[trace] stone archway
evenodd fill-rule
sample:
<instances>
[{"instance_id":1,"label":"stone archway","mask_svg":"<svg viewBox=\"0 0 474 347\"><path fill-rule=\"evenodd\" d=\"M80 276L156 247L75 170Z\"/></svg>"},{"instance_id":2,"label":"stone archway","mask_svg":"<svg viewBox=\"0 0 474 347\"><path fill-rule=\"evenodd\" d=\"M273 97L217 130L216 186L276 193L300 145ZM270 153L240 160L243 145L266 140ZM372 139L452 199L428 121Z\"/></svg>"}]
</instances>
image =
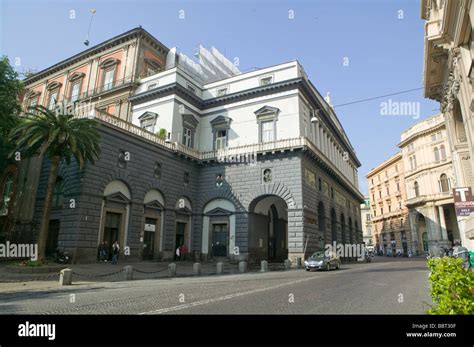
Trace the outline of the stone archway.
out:
<instances>
[{"instance_id":1,"label":"stone archway","mask_svg":"<svg viewBox=\"0 0 474 347\"><path fill-rule=\"evenodd\" d=\"M254 258L255 260L282 261L288 258L288 207L286 202L280 196L270 195L266 194L255 199L250 203L249 212L248 232L249 236L249 256Z\"/></svg>"}]
</instances>

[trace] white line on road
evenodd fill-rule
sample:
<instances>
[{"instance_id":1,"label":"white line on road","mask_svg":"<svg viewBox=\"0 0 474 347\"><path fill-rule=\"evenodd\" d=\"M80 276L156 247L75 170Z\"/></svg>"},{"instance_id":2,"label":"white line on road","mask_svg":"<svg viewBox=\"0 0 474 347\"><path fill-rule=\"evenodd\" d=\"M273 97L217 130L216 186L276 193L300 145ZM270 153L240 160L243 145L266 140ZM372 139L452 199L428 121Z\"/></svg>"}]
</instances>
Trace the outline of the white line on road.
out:
<instances>
[{"instance_id":1,"label":"white line on road","mask_svg":"<svg viewBox=\"0 0 474 347\"><path fill-rule=\"evenodd\" d=\"M238 297L254 294L275 289L316 279L320 279L320 276L314 276L306 278L299 280L294 281L271 286L263 288L250 290L227 295L211 299L208 299L186 304L179 305L161 309L144 312L140 313L140 315L157 314L161 314L185 309L189 308L226 300ZM357 268L356 270L376 267L392 263L380 263L382 264L373 265ZM326 275L335 275L341 272L334 272L333 273L329 273Z\"/></svg>"}]
</instances>

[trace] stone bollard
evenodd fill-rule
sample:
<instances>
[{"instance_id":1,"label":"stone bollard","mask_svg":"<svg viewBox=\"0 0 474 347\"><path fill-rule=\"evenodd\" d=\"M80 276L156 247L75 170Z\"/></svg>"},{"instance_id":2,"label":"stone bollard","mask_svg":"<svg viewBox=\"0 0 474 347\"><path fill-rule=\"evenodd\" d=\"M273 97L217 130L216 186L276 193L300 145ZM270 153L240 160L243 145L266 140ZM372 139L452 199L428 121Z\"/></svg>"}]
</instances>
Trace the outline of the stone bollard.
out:
<instances>
[{"instance_id":1,"label":"stone bollard","mask_svg":"<svg viewBox=\"0 0 474 347\"><path fill-rule=\"evenodd\" d=\"M261 261L261 272L267 272L268 270L268 262L266 260L262 260L264 261Z\"/></svg>"},{"instance_id":2,"label":"stone bollard","mask_svg":"<svg viewBox=\"0 0 474 347\"><path fill-rule=\"evenodd\" d=\"M284 262L284 269L286 270L290 270L291 266L291 261L288 259L287 258Z\"/></svg>"},{"instance_id":3,"label":"stone bollard","mask_svg":"<svg viewBox=\"0 0 474 347\"><path fill-rule=\"evenodd\" d=\"M59 285L71 285L72 283L72 270L68 268L67 268L60 271Z\"/></svg>"},{"instance_id":4,"label":"stone bollard","mask_svg":"<svg viewBox=\"0 0 474 347\"><path fill-rule=\"evenodd\" d=\"M174 263L172 263L168 265L168 269L170 277L171 276L175 276L176 274L176 264Z\"/></svg>"},{"instance_id":5,"label":"stone bollard","mask_svg":"<svg viewBox=\"0 0 474 347\"><path fill-rule=\"evenodd\" d=\"M199 263L194 263L193 268L194 275L201 275L201 264Z\"/></svg>"},{"instance_id":6,"label":"stone bollard","mask_svg":"<svg viewBox=\"0 0 474 347\"><path fill-rule=\"evenodd\" d=\"M124 270L124 279L125 281L129 281L133 279L133 267L131 266L125 266L123 270Z\"/></svg>"},{"instance_id":7,"label":"stone bollard","mask_svg":"<svg viewBox=\"0 0 474 347\"><path fill-rule=\"evenodd\" d=\"M217 274L219 275L223 273L223 266L224 266L223 262L219 262L216 264L217 270Z\"/></svg>"},{"instance_id":8,"label":"stone bollard","mask_svg":"<svg viewBox=\"0 0 474 347\"><path fill-rule=\"evenodd\" d=\"M245 261L241 261L240 263L239 261L239 272L243 273L247 271L247 263Z\"/></svg>"},{"instance_id":9,"label":"stone bollard","mask_svg":"<svg viewBox=\"0 0 474 347\"><path fill-rule=\"evenodd\" d=\"M302 267L302 258L298 257L297 260L297 269L301 269Z\"/></svg>"}]
</instances>

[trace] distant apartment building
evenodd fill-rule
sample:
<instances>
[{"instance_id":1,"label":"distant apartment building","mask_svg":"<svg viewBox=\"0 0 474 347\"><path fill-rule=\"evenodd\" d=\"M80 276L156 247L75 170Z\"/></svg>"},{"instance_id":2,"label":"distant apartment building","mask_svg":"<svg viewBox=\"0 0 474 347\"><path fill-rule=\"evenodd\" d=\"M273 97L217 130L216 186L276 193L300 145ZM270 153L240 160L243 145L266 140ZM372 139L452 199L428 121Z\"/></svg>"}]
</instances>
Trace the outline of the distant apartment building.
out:
<instances>
[{"instance_id":1,"label":"distant apartment building","mask_svg":"<svg viewBox=\"0 0 474 347\"><path fill-rule=\"evenodd\" d=\"M405 174L405 182L407 194L406 199L406 206L409 210L411 231L414 247L418 254L428 251L433 254L440 254L444 248L450 248L455 240L461 240L455 213L452 187L456 185L456 180L453 173L450 147L444 115L440 114L428 118L412 126L401 134L401 142L397 145L401 149Z\"/></svg>"},{"instance_id":2,"label":"distant apartment building","mask_svg":"<svg viewBox=\"0 0 474 347\"><path fill-rule=\"evenodd\" d=\"M27 79L28 94L24 101L24 108L37 102L51 107L62 99L89 100L76 116L97 119L100 124L102 154L97 162L80 171L76 163L61 165L50 221L49 249L57 247L70 251L75 261L84 262L95 260L99 243L117 240L130 248L130 259L172 259L178 246L185 244L195 259L297 260L324 248L324 243L362 243L360 204L364 199L359 191L357 169L360 163L350 142L330 103L322 97L297 60L243 73L215 49L198 48L199 61L195 61L174 49L168 49L140 27L89 49L34 75ZM36 164L23 161L14 180L16 202L7 208L15 214L27 213L23 223L15 218L15 227L29 237L36 235L44 200L49 163L47 158L37 158ZM76 208L69 208L68 200L75 198ZM76 87L76 79L83 81Z\"/></svg>"},{"instance_id":3,"label":"distant apartment building","mask_svg":"<svg viewBox=\"0 0 474 347\"><path fill-rule=\"evenodd\" d=\"M361 217L363 240L365 247L374 248L374 243L372 231L372 216L371 211L370 200L369 196L364 198L364 203L360 205Z\"/></svg>"},{"instance_id":4,"label":"distant apartment building","mask_svg":"<svg viewBox=\"0 0 474 347\"><path fill-rule=\"evenodd\" d=\"M408 210L405 205L406 197L404 170L404 162L402 158L402 153L397 153L372 170L367 175L369 193L370 205L372 213L372 230L375 247L378 253L390 256L394 256L399 252L404 255L408 255L409 251L413 251L412 237L408 217Z\"/></svg>"},{"instance_id":5,"label":"distant apartment building","mask_svg":"<svg viewBox=\"0 0 474 347\"><path fill-rule=\"evenodd\" d=\"M454 188L470 188L474 191L474 115L474 92L473 88L474 76L474 46L473 39L474 5L472 0L421 0L421 17L425 20L424 55L424 93L425 97L439 101L441 110L445 118L447 136L450 149L455 180ZM457 217L462 244L470 249L474 249L474 212L469 215Z\"/></svg>"}]
</instances>

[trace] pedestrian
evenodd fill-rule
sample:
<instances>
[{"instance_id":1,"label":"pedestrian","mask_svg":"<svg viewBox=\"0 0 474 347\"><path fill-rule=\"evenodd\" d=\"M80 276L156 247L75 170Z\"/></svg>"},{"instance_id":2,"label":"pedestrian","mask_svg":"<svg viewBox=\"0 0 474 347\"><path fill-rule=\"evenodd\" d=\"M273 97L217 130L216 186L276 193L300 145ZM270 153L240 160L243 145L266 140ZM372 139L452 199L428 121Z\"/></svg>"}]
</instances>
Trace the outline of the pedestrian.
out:
<instances>
[{"instance_id":1,"label":"pedestrian","mask_svg":"<svg viewBox=\"0 0 474 347\"><path fill-rule=\"evenodd\" d=\"M183 244L182 246L181 244L180 251L180 256L181 260L186 260L186 255L188 252L188 250L185 244Z\"/></svg>"},{"instance_id":2,"label":"pedestrian","mask_svg":"<svg viewBox=\"0 0 474 347\"><path fill-rule=\"evenodd\" d=\"M175 253L176 257L176 260L180 260L181 259L180 255L181 256L180 248L182 247L178 246L176 249Z\"/></svg>"},{"instance_id":3,"label":"pedestrian","mask_svg":"<svg viewBox=\"0 0 474 347\"><path fill-rule=\"evenodd\" d=\"M112 264L117 264L120 250L120 247L118 241L116 240L113 245L112 248Z\"/></svg>"}]
</instances>

